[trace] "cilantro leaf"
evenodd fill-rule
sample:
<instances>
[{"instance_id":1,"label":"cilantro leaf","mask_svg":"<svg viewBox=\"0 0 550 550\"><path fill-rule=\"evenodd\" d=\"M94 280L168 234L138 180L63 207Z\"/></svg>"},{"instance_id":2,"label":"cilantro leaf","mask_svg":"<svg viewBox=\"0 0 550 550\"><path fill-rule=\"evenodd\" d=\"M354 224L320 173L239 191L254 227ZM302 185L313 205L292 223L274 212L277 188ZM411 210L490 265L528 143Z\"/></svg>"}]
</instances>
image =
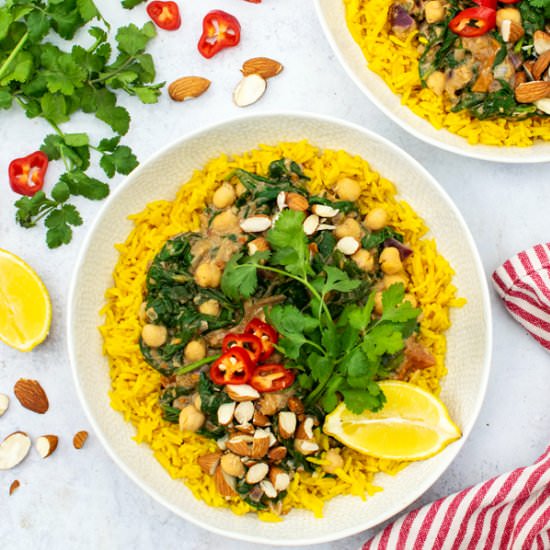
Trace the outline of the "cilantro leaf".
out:
<instances>
[{"instance_id":1,"label":"cilantro leaf","mask_svg":"<svg viewBox=\"0 0 550 550\"><path fill-rule=\"evenodd\" d=\"M101 106L96 113L96 117L106 123L118 134L124 135L128 132L130 123L130 116L128 112L124 107L118 106Z\"/></svg>"},{"instance_id":2,"label":"cilantro leaf","mask_svg":"<svg viewBox=\"0 0 550 550\"><path fill-rule=\"evenodd\" d=\"M294 306L289 304L284 305L275 305L267 314L270 323L274 326L281 336L278 345L289 358L298 359L302 346L309 341L304 334L315 330L318 326L318 320L310 316L303 313Z\"/></svg>"},{"instance_id":3,"label":"cilantro leaf","mask_svg":"<svg viewBox=\"0 0 550 550\"><path fill-rule=\"evenodd\" d=\"M221 281L221 288L224 294L231 300L236 302L243 298L248 298L253 295L257 287L257 262L269 257L269 251L260 251L251 256L243 257L242 253L235 254L231 257L224 270Z\"/></svg>"},{"instance_id":4,"label":"cilantro leaf","mask_svg":"<svg viewBox=\"0 0 550 550\"><path fill-rule=\"evenodd\" d=\"M112 177L117 172L126 175L130 173L138 164L137 158L136 157L128 146L118 146L111 154L105 153L100 160L100 164L108 177Z\"/></svg>"},{"instance_id":5,"label":"cilantro leaf","mask_svg":"<svg viewBox=\"0 0 550 550\"><path fill-rule=\"evenodd\" d=\"M346 407L352 412L356 414L360 414L367 409L375 412L381 409L385 401L385 397L382 392L375 396L363 390L353 389L340 389L343 396Z\"/></svg>"},{"instance_id":6,"label":"cilantro leaf","mask_svg":"<svg viewBox=\"0 0 550 550\"><path fill-rule=\"evenodd\" d=\"M119 50L130 55L135 55L143 52L149 41L157 34L153 23L148 21L141 29L132 23L125 27L119 29L116 35L116 42L117 40Z\"/></svg>"},{"instance_id":7,"label":"cilantro leaf","mask_svg":"<svg viewBox=\"0 0 550 550\"><path fill-rule=\"evenodd\" d=\"M82 224L82 219L74 206L70 204L65 204L54 210L52 210L45 220L45 225L48 229L46 235L46 240L49 248L55 248L68 243L72 237L72 231L71 226L77 226Z\"/></svg>"},{"instance_id":8,"label":"cilantro leaf","mask_svg":"<svg viewBox=\"0 0 550 550\"><path fill-rule=\"evenodd\" d=\"M140 4L146 1L147 0L122 0L122 6L127 9L131 9Z\"/></svg>"},{"instance_id":9,"label":"cilantro leaf","mask_svg":"<svg viewBox=\"0 0 550 550\"><path fill-rule=\"evenodd\" d=\"M67 172L61 176L60 181L66 183L72 195L80 195L92 200L100 200L106 197L109 193L109 186L106 184L94 178L87 176L84 172L78 171L70 171L72 172Z\"/></svg>"}]
</instances>

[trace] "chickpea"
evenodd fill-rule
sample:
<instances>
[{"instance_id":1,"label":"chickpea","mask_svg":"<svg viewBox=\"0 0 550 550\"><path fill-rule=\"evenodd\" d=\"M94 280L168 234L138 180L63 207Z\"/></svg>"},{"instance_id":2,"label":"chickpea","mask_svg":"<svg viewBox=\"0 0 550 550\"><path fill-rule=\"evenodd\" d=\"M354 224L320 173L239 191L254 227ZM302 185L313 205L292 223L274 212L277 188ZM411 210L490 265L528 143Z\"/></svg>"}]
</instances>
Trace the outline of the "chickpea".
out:
<instances>
[{"instance_id":1,"label":"chickpea","mask_svg":"<svg viewBox=\"0 0 550 550\"><path fill-rule=\"evenodd\" d=\"M236 199L236 192L234 187L229 183L225 182L216 190L213 196L213 204L216 208L223 209L233 205Z\"/></svg>"},{"instance_id":2,"label":"chickpea","mask_svg":"<svg viewBox=\"0 0 550 550\"><path fill-rule=\"evenodd\" d=\"M334 234L338 240L347 236L351 236L360 241L361 235L361 227L355 219L351 218L345 218L341 224L337 225L334 230Z\"/></svg>"},{"instance_id":3,"label":"chickpea","mask_svg":"<svg viewBox=\"0 0 550 550\"><path fill-rule=\"evenodd\" d=\"M441 96L445 88L446 80L446 75L441 71L433 71L429 76L426 81L428 88L433 91L436 95Z\"/></svg>"},{"instance_id":4,"label":"chickpea","mask_svg":"<svg viewBox=\"0 0 550 550\"><path fill-rule=\"evenodd\" d=\"M143 342L148 346L153 347L159 347L163 345L167 339L167 329L164 325L145 324L142 329L142 333L141 334Z\"/></svg>"},{"instance_id":5,"label":"chickpea","mask_svg":"<svg viewBox=\"0 0 550 550\"><path fill-rule=\"evenodd\" d=\"M382 294L384 294L380 291L379 291L375 293L374 304L374 310L378 315L382 315L383 311Z\"/></svg>"},{"instance_id":6,"label":"chickpea","mask_svg":"<svg viewBox=\"0 0 550 550\"><path fill-rule=\"evenodd\" d=\"M346 177L339 179L336 185L335 190L339 198L339 199L347 201L355 201L359 198L361 191L361 187L356 181Z\"/></svg>"},{"instance_id":7,"label":"chickpea","mask_svg":"<svg viewBox=\"0 0 550 550\"><path fill-rule=\"evenodd\" d=\"M202 412L198 410L192 405L188 405L180 411L179 418L179 426L181 431L186 431L195 432L202 427L205 421L205 416Z\"/></svg>"},{"instance_id":8,"label":"chickpea","mask_svg":"<svg viewBox=\"0 0 550 550\"><path fill-rule=\"evenodd\" d=\"M425 16L427 23L436 23L442 21L445 17L445 8L439 0L430 0L424 4Z\"/></svg>"},{"instance_id":9,"label":"chickpea","mask_svg":"<svg viewBox=\"0 0 550 550\"><path fill-rule=\"evenodd\" d=\"M382 271L386 274L392 275L402 271L403 267L400 256L399 250L394 247L386 247L380 255L379 260L381 267Z\"/></svg>"},{"instance_id":10,"label":"chickpea","mask_svg":"<svg viewBox=\"0 0 550 550\"><path fill-rule=\"evenodd\" d=\"M374 208L369 212L365 218L364 222L367 228L372 231L376 231L381 229L387 225L388 219L388 215L385 209L381 208Z\"/></svg>"},{"instance_id":11,"label":"chickpea","mask_svg":"<svg viewBox=\"0 0 550 550\"><path fill-rule=\"evenodd\" d=\"M221 458L220 463L221 469L227 474L239 478L243 476L245 472L245 469L243 464L238 456L230 452L225 454Z\"/></svg>"},{"instance_id":12,"label":"chickpea","mask_svg":"<svg viewBox=\"0 0 550 550\"><path fill-rule=\"evenodd\" d=\"M215 216L210 226L213 231L220 234L240 232L239 219L237 215L230 209L228 209Z\"/></svg>"},{"instance_id":13,"label":"chickpea","mask_svg":"<svg viewBox=\"0 0 550 550\"><path fill-rule=\"evenodd\" d=\"M218 301L214 299L209 299L199 305L199 312L205 315L218 316L220 312L220 305Z\"/></svg>"},{"instance_id":14,"label":"chickpea","mask_svg":"<svg viewBox=\"0 0 550 550\"><path fill-rule=\"evenodd\" d=\"M206 356L206 343L202 340L191 340L185 347L184 352L185 361L192 362L198 361L202 359Z\"/></svg>"},{"instance_id":15,"label":"chickpea","mask_svg":"<svg viewBox=\"0 0 550 550\"><path fill-rule=\"evenodd\" d=\"M521 14L519 10L515 8L503 8L496 11L496 23L497 27L501 27L504 20L509 20L516 24L520 26L522 25L522 19Z\"/></svg>"},{"instance_id":16,"label":"chickpea","mask_svg":"<svg viewBox=\"0 0 550 550\"><path fill-rule=\"evenodd\" d=\"M406 287L408 283L408 275L404 272L398 272L400 273L384 275L383 280L385 289L387 289L394 284L401 283Z\"/></svg>"},{"instance_id":17,"label":"chickpea","mask_svg":"<svg viewBox=\"0 0 550 550\"><path fill-rule=\"evenodd\" d=\"M196 283L200 286L204 288L217 288L220 284L222 273L221 269L214 263L210 262L205 262L198 266L195 272L194 278Z\"/></svg>"},{"instance_id":18,"label":"chickpea","mask_svg":"<svg viewBox=\"0 0 550 550\"><path fill-rule=\"evenodd\" d=\"M366 272L372 272L375 264L373 255L367 250L363 249L359 249L356 253L351 256L351 257L356 263L360 269Z\"/></svg>"},{"instance_id":19,"label":"chickpea","mask_svg":"<svg viewBox=\"0 0 550 550\"><path fill-rule=\"evenodd\" d=\"M410 303L413 308L416 308L418 303L416 298L413 294L409 293L406 293L404 297L403 302L407 301L408 302Z\"/></svg>"},{"instance_id":20,"label":"chickpea","mask_svg":"<svg viewBox=\"0 0 550 550\"><path fill-rule=\"evenodd\" d=\"M337 468L343 468L344 464L344 461L340 453L337 449L329 449L324 456L324 460L329 463L323 465L322 468L326 473L330 474L334 474Z\"/></svg>"}]
</instances>

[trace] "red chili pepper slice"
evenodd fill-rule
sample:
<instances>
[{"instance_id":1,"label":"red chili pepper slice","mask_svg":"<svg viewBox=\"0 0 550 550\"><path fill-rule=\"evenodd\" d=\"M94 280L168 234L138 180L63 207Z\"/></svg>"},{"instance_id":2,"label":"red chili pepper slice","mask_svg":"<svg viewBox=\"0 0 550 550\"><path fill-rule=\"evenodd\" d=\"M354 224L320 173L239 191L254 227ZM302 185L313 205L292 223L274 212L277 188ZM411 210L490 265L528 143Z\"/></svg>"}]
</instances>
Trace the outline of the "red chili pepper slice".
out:
<instances>
[{"instance_id":1,"label":"red chili pepper slice","mask_svg":"<svg viewBox=\"0 0 550 550\"><path fill-rule=\"evenodd\" d=\"M157 26L165 30L177 30L181 25L181 19L178 5L172 1L154 1L147 5L146 10L148 14Z\"/></svg>"},{"instance_id":2,"label":"red chili pepper slice","mask_svg":"<svg viewBox=\"0 0 550 550\"><path fill-rule=\"evenodd\" d=\"M271 356L274 350L274 344L276 344L278 340L278 334L273 327L257 318L253 318L246 326L244 332L248 334L252 334L261 340L262 346L262 352L260 356L260 361L264 361Z\"/></svg>"},{"instance_id":3,"label":"red chili pepper slice","mask_svg":"<svg viewBox=\"0 0 550 550\"><path fill-rule=\"evenodd\" d=\"M496 10L497 8L497 0L474 0L474 3L480 6L485 7ZM513 0L514 2L520 0ZM499 0L502 1L504 0Z\"/></svg>"},{"instance_id":4,"label":"red chili pepper slice","mask_svg":"<svg viewBox=\"0 0 550 550\"><path fill-rule=\"evenodd\" d=\"M22 195L26 195L31 196L42 189L48 165L48 158L46 154L41 151L37 151L25 157L14 159L10 164L8 169L10 185L13 191Z\"/></svg>"},{"instance_id":5,"label":"red chili pepper slice","mask_svg":"<svg viewBox=\"0 0 550 550\"><path fill-rule=\"evenodd\" d=\"M494 28L496 24L496 10L487 7L481 6L474 8L468 8L458 13L449 23L449 28L456 34L463 37L475 37L483 35Z\"/></svg>"},{"instance_id":6,"label":"red chili pepper slice","mask_svg":"<svg viewBox=\"0 0 550 550\"><path fill-rule=\"evenodd\" d=\"M266 364L257 367L252 374L250 381L250 385L260 392L271 392L281 390L289 387L294 383L295 375L293 371L286 369L282 364Z\"/></svg>"},{"instance_id":7,"label":"red chili pepper slice","mask_svg":"<svg viewBox=\"0 0 550 550\"><path fill-rule=\"evenodd\" d=\"M203 20L203 32L199 40L198 47L199 52L206 58L211 58L224 48L236 46L240 40L240 33L241 27L235 16L221 10L213 10L206 14Z\"/></svg>"},{"instance_id":8,"label":"red chili pepper slice","mask_svg":"<svg viewBox=\"0 0 550 550\"><path fill-rule=\"evenodd\" d=\"M253 365L247 351L238 347L233 347L225 353L213 363L210 369L210 376L213 382L220 385L229 384L243 384L249 382L253 369Z\"/></svg>"},{"instance_id":9,"label":"red chili pepper slice","mask_svg":"<svg viewBox=\"0 0 550 550\"><path fill-rule=\"evenodd\" d=\"M522 0L499 0L501 3L506 4L513 4L518 3Z\"/></svg>"},{"instance_id":10,"label":"red chili pepper slice","mask_svg":"<svg viewBox=\"0 0 550 550\"><path fill-rule=\"evenodd\" d=\"M236 346L243 349L248 353L250 358L253 363L257 363L259 361L263 348L262 341L256 336L252 334L241 334L229 333L223 338L222 349L222 353L226 353L231 349Z\"/></svg>"}]
</instances>

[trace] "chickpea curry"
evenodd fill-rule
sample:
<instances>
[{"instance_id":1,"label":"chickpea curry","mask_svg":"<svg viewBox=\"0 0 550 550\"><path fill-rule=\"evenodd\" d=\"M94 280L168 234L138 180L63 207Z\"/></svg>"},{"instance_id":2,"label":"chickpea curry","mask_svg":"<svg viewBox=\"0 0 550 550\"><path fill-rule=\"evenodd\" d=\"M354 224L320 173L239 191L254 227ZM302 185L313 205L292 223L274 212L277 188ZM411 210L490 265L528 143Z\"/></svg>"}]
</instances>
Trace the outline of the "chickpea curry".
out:
<instances>
[{"instance_id":1,"label":"chickpea curry","mask_svg":"<svg viewBox=\"0 0 550 550\"><path fill-rule=\"evenodd\" d=\"M199 466L214 479L218 492L226 498L241 497L255 509L282 512L281 502L296 471L311 471L321 467L329 475L342 466L341 443L332 439L322 467L309 460L321 454L318 438L325 416L343 401L350 411L379 410L386 400L376 381L390 378L405 379L412 371L433 366L435 359L417 340L420 312L414 296L405 292L409 281L403 262L412 252L401 235L392 228L384 208L375 208L361 215L357 202L362 191L358 181L342 176L332 190L315 196L308 191L308 179L299 164L287 158L272 162L266 175L236 169L219 185L202 217L200 230L173 236L151 262L146 281L146 294L141 310L142 329L140 348L147 363L163 375L159 399L165 420L217 441L217 452L198 457Z\"/></svg>"}]
</instances>

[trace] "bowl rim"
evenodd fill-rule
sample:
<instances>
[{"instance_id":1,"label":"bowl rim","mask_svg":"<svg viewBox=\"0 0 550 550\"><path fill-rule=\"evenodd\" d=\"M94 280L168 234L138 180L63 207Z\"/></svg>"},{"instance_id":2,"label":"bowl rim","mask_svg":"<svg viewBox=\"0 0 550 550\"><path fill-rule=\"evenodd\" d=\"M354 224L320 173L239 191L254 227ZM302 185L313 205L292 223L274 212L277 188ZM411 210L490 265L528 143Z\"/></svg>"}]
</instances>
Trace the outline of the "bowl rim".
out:
<instances>
[{"instance_id":1,"label":"bowl rim","mask_svg":"<svg viewBox=\"0 0 550 550\"><path fill-rule=\"evenodd\" d=\"M431 136L424 131L415 128L380 101L376 94L362 81L350 62L339 47L331 31L323 10L323 0L314 0L315 9L326 39L329 43L334 54L350 78L375 106L393 121L415 138L420 140L434 147L465 157L492 162L512 164L537 164L550 162L550 144L548 144L548 153L544 155L527 157L516 157L511 154L498 155L495 151L503 151L509 153L515 150L529 151L529 147L519 147L515 146L503 147L484 145L472 145L463 137L463 147L456 145L445 143ZM372 76L381 78L368 67L366 58L364 68ZM444 128L438 130L456 136L456 135ZM430 123L418 115L415 115L422 121ZM349 34L357 48L360 47ZM496 154L492 154L490 147L494 150ZM490 149L479 149L479 147L485 147ZM343 0L335 0L339 2L343 4ZM350 31L346 28L346 33ZM397 94L393 95L398 98Z\"/></svg>"},{"instance_id":2,"label":"bowl rim","mask_svg":"<svg viewBox=\"0 0 550 550\"><path fill-rule=\"evenodd\" d=\"M488 285L478 249L466 223L457 207L444 189L424 167L408 153L384 137L357 124L335 117L310 112L294 111L268 111L234 117L193 130L172 141L151 155L120 183L104 203L90 226L77 256L69 287L67 319L65 325L67 337L67 347L72 374L78 397L93 430L108 455L129 478L148 495L180 517L211 532L233 539L276 546L300 546L324 543L345 538L375 527L401 513L428 490L443 474L455 459L465 443L478 419L485 397L490 374L493 342L493 327ZM487 330L483 350L483 360L480 366L483 373L470 424L463 429L461 438L445 449L450 453L447 462L434 469L431 475L418 485L415 494L402 499L398 507L378 516L375 521L360 522L355 526L332 533L306 539L289 537L282 540L274 540L246 533L231 533L183 510L172 504L152 486L141 480L111 446L85 395L79 377L73 328L75 317L76 292L79 280L79 274L97 229L101 224L111 204L141 171L172 149L191 139L195 139L214 130L219 130L247 120L269 120L282 117L318 121L356 131L380 142L398 156L403 156L414 165L439 193L458 219L475 260L475 269L480 276L482 301Z\"/></svg>"}]
</instances>

